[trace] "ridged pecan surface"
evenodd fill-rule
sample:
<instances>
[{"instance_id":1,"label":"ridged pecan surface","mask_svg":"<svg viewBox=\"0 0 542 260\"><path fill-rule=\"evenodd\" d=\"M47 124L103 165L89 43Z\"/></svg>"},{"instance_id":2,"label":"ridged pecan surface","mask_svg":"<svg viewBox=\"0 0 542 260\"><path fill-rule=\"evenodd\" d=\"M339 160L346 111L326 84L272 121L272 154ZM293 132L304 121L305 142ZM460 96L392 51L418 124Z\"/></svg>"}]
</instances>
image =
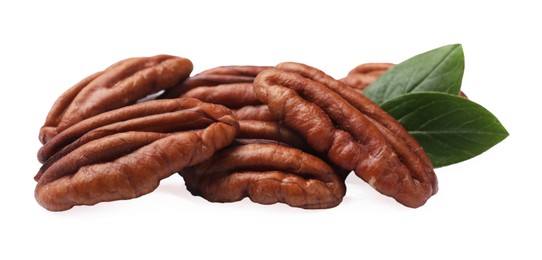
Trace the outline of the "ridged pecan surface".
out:
<instances>
[{"instance_id":1,"label":"ridged pecan surface","mask_svg":"<svg viewBox=\"0 0 542 260\"><path fill-rule=\"evenodd\" d=\"M381 193L395 198L399 202L410 207L418 207L424 204L428 198L437 192L437 180L430 161L415 139L394 119L375 104L355 90L336 80L319 70L303 64L290 62L279 64L276 68L261 72L254 81L255 93L263 103L267 104L272 115L305 138L308 144L318 152L327 154L330 160L341 168L351 170Z\"/></svg>"},{"instance_id":2,"label":"ridged pecan surface","mask_svg":"<svg viewBox=\"0 0 542 260\"><path fill-rule=\"evenodd\" d=\"M153 191L158 185L160 180L180 171L185 167L197 164L209 158L218 150L230 144L237 134L238 124L228 108L218 105L205 103L195 99L180 98L178 99L149 101L107 112L82 121L66 130L66 134L57 136L49 142L55 146L44 153L45 163L36 177L38 183L35 190L35 197L42 206L53 211L65 210L77 205L91 205L104 201L135 198Z\"/></svg>"},{"instance_id":3,"label":"ridged pecan surface","mask_svg":"<svg viewBox=\"0 0 542 260\"><path fill-rule=\"evenodd\" d=\"M365 63L357 66L349 72L347 76L340 80L344 83L354 88L361 90L365 89L369 85L373 82L384 73L395 65L391 63Z\"/></svg>"},{"instance_id":4,"label":"ridged pecan surface","mask_svg":"<svg viewBox=\"0 0 542 260\"><path fill-rule=\"evenodd\" d=\"M212 202L232 202L248 197L253 201L262 204L285 203L291 206L312 209L328 208L336 206L341 202L345 194L346 188L343 181L328 164L314 156L297 149L278 144L249 143L244 145L232 146L217 153L210 159L198 165L186 169L181 172L188 189L192 194L201 196Z\"/></svg>"},{"instance_id":5,"label":"ridged pecan surface","mask_svg":"<svg viewBox=\"0 0 542 260\"><path fill-rule=\"evenodd\" d=\"M159 98L176 98L181 96L188 91L197 87L207 86L207 87L225 84L246 83L252 83L257 74L262 71L272 67L266 66L256 66L249 65L245 66L221 66L203 71L189 78L185 82L165 91Z\"/></svg>"},{"instance_id":6,"label":"ridged pecan surface","mask_svg":"<svg viewBox=\"0 0 542 260\"><path fill-rule=\"evenodd\" d=\"M165 92L160 98L190 97L199 99L205 102L221 104L231 109L237 119L246 120L273 121L273 120L266 106L254 95L252 83L259 72L272 67L266 66L220 66L202 72L188 79L182 84Z\"/></svg>"},{"instance_id":7,"label":"ridged pecan surface","mask_svg":"<svg viewBox=\"0 0 542 260\"><path fill-rule=\"evenodd\" d=\"M177 85L188 77L192 70L192 64L188 59L167 55L158 55L150 57L131 58L115 63L103 71L94 74L84 79L62 94L54 104L49 113L44 124L40 130L39 138L42 143L46 143L57 134L80 121L101 113L135 103L149 95Z\"/></svg>"}]
</instances>

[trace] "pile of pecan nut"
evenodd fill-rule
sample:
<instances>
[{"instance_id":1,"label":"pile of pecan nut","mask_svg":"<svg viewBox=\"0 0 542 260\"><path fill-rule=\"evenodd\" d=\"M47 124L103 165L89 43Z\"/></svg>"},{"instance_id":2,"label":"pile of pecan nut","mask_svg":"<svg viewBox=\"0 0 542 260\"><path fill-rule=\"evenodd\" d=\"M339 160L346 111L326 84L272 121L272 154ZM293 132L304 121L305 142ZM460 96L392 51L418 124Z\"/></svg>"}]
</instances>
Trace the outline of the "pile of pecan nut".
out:
<instances>
[{"instance_id":1,"label":"pile of pecan nut","mask_svg":"<svg viewBox=\"0 0 542 260\"><path fill-rule=\"evenodd\" d=\"M43 164L36 176L35 197L40 205L51 211L67 210L76 205L93 205L100 202L135 198L151 192L157 188L161 180L176 173L182 176L189 191L212 202L234 202L247 197L260 204L285 203L294 207L314 209L336 207L346 194L345 178L352 171L379 192L409 207L420 207L437 191L437 180L430 161L416 140L392 117L359 92L394 64L362 64L351 71L345 79L337 80L317 69L300 63L287 62L274 66L221 66L190 76L193 66L189 59L166 55L130 58L114 64L103 71L90 75L62 94L53 105L39 134L39 138L43 145L38 153L38 160Z\"/></svg>"}]
</instances>

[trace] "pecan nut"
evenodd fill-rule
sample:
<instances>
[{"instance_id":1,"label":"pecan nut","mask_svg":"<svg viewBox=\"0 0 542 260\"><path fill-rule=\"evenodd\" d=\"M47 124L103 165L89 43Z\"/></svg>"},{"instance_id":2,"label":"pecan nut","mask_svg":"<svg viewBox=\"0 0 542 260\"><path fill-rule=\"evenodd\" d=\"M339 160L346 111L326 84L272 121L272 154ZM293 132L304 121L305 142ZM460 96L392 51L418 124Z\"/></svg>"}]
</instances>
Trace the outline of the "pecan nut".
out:
<instances>
[{"instance_id":1,"label":"pecan nut","mask_svg":"<svg viewBox=\"0 0 542 260\"><path fill-rule=\"evenodd\" d=\"M201 86L186 92L182 97L187 97L199 99L205 102L220 104L232 109L236 109L248 106L254 106L262 104L260 100L254 95L252 82L248 83L238 83L222 84L215 86Z\"/></svg>"},{"instance_id":2,"label":"pecan nut","mask_svg":"<svg viewBox=\"0 0 542 260\"><path fill-rule=\"evenodd\" d=\"M230 84L223 84L211 87L203 86L195 88L182 95L182 97L187 97L196 98L206 102L220 104L232 109L235 117L240 120L274 121L273 120L266 105L263 105L261 101L255 96L252 83L232 83Z\"/></svg>"},{"instance_id":3,"label":"pecan nut","mask_svg":"<svg viewBox=\"0 0 542 260\"><path fill-rule=\"evenodd\" d=\"M188 59L166 55L158 55L151 57L131 58L115 63L103 71L94 74L84 79L62 94L53 105L40 131L39 138L41 142L45 143L62 131L78 122L101 113L135 103L149 95L177 85L188 77L193 68L192 64Z\"/></svg>"},{"instance_id":4,"label":"pecan nut","mask_svg":"<svg viewBox=\"0 0 542 260\"><path fill-rule=\"evenodd\" d=\"M167 90L160 98L190 97L199 99L205 102L220 104L232 109L234 115L237 119L244 120L273 121L273 120L265 104L264 106L254 94L252 83L259 72L272 67L265 66L222 66L204 71L188 79L180 85L174 88Z\"/></svg>"},{"instance_id":5,"label":"pecan nut","mask_svg":"<svg viewBox=\"0 0 542 260\"><path fill-rule=\"evenodd\" d=\"M195 166L187 168L180 173L183 177L189 191L194 195L198 195L212 202L231 202L240 200L245 197L249 197L254 202L265 204L281 202L294 207L311 208L326 208L333 207L339 204L344 196L346 188L344 182L347 172L330 165L320 158L311 154L313 150L302 140L298 134L278 122L251 120L239 120L240 128L235 142L229 147L219 152L207 161Z\"/></svg>"},{"instance_id":6,"label":"pecan nut","mask_svg":"<svg viewBox=\"0 0 542 260\"><path fill-rule=\"evenodd\" d=\"M335 207L340 203L345 194L346 188L343 181L328 164L316 157L297 149L276 144L249 143L244 145L230 147L220 151L207 161L201 164L187 168L181 172L188 190L194 195L198 195L212 202L229 202L238 201L248 196L253 202L264 204L285 203L291 206L311 209Z\"/></svg>"},{"instance_id":7,"label":"pecan nut","mask_svg":"<svg viewBox=\"0 0 542 260\"><path fill-rule=\"evenodd\" d=\"M165 91L159 98L176 98L181 96L188 91L197 87L206 86L215 86L223 84L242 83L252 83L257 74L262 71L272 67L266 66L221 66L203 71L189 78L185 82Z\"/></svg>"},{"instance_id":8,"label":"pecan nut","mask_svg":"<svg viewBox=\"0 0 542 260\"><path fill-rule=\"evenodd\" d=\"M92 205L99 202L135 198L153 191L162 179L187 167L200 163L211 157L218 150L229 145L235 138L238 128L238 123L227 108L219 105L205 103L195 99L178 99L149 101L110 111L82 121L51 140L45 145L56 145L46 156L47 160L36 176L38 183L35 190L35 196L39 204L49 210L55 211L66 210L76 205Z\"/></svg>"},{"instance_id":9,"label":"pecan nut","mask_svg":"<svg viewBox=\"0 0 542 260\"><path fill-rule=\"evenodd\" d=\"M394 119L368 99L352 88L316 69L299 63L281 63L276 68L260 72L254 83L254 90L259 99L268 105L271 114L303 137L310 146L318 152L326 154L332 162L344 169L351 170L381 193L394 198L399 202L410 207L418 207L424 204L428 198L437 192L437 181L430 161L415 139Z\"/></svg>"},{"instance_id":10,"label":"pecan nut","mask_svg":"<svg viewBox=\"0 0 542 260\"><path fill-rule=\"evenodd\" d=\"M363 90L374 81L389 69L395 65L391 63L364 63L366 64L361 64L356 67L350 71L346 77L340 80L347 85L356 89Z\"/></svg>"},{"instance_id":11,"label":"pecan nut","mask_svg":"<svg viewBox=\"0 0 542 260\"><path fill-rule=\"evenodd\" d=\"M268 105L258 105L254 106L245 106L241 108L233 110L233 113L235 117L239 120L248 120L269 121L274 121L274 119L269 110L267 106Z\"/></svg>"},{"instance_id":12,"label":"pecan nut","mask_svg":"<svg viewBox=\"0 0 542 260\"><path fill-rule=\"evenodd\" d=\"M273 140L308 152L312 152L309 147L298 134L278 122L269 121L249 120L239 120L239 131L237 137L239 139Z\"/></svg>"}]
</instances>

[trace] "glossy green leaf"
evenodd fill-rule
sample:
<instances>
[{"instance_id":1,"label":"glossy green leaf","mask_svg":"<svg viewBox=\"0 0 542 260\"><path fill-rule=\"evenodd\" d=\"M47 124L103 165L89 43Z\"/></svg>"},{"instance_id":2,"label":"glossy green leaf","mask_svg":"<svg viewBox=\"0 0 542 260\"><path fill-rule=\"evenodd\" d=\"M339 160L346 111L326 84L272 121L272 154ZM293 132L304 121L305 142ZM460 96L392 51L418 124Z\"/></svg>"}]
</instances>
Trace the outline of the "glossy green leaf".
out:
<instances>
[{"instance_id":1,"label":"glossy green leaf","mask_svg":"<svg viewBox=\"0 0 542 260\"><path fill-rule=\"evenodd\" d=\"M419 143L424 149L435 167L440 167L460 162L477 156L495 145L507 137L508 133L495 116L483 107L467 99L452 95L440 93L425 93L421 92L403 95L384 103L381 107L400 122Z\"/></svg>"},{"instance_id":2,"label":"glossy green leaf","mask_svg":"<svg viewBox=\"0 0 542 260\"><path fill-rule=\"evenodd\" d=\"M394 98L408 93L423 92L437 92L453 94L458 94L460 90L464 69L464 56L461 44L454 44L441 47L415 56L395 66L380 77L363 91L364 95L380 105Z\"/></svg>"}]
</instances>

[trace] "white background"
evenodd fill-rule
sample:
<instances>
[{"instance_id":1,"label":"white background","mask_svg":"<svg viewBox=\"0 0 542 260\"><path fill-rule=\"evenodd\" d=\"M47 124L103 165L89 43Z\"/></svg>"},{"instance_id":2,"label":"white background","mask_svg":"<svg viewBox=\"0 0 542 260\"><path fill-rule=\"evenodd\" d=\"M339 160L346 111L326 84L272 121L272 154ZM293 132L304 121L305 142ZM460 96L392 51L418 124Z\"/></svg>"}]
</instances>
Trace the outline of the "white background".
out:
<instances>
[{"instance_id":1,"label":"white background","mask_svg":"<svg viewBox=\"0 0 542 260\"><path fill-rule=\"evenodd\" d=\"M353 4L336 1L297 3L290 1L229 1L206 1L161 1L114 3L110 1L90 1L84 4L73 1L3 1L0 6L0 81L3 97L1 103L0 209L0 259L179 259L191 257L200 259L346 259L542 259L540 246L542 230L540 148L541 52L540 27L542 10L528 1L477 1L487 3L475 4L464 1L357 1ZM510 137L482 155L466 162L436 170L441 190L421 208L409 209L377 193L353 174L347 180L347 193L343 203L336 208L325 210L302 210L282 205L264 206L245 200L239 203L215 204L189 194L178 174L165 180L155 192L134 200L103 203L90 207L77 207L66 212L52 213L40 207L33 198L34 176L40 166L35 156L39 147L38 132L50 107L60 94L81 79L121 59L164 53L187 57L193 61L196 72L216 66L246 64L273 65L283 61L296 61L310 64L339 79L359 63L381 61L398 63L416 54L451 43L462 43L467 61L462 88L471 99L492 111L510 132Z\"/></svg>"}]
</instances>

